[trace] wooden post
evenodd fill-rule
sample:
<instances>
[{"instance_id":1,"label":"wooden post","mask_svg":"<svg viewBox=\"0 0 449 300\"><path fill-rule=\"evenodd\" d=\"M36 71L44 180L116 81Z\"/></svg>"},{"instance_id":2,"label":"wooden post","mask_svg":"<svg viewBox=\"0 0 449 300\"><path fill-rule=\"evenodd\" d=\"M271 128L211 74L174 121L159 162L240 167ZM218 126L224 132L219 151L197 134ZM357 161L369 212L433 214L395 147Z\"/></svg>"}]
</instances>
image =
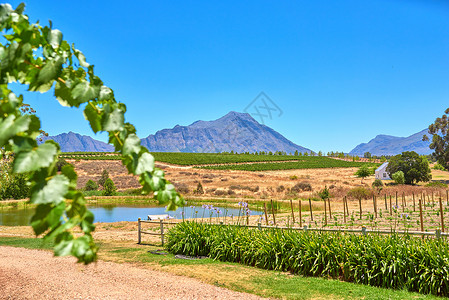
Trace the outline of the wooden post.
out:
<instances>
[{"instance_id":1,"label":"wooden post","mask_svg":"<svg viewBox=\"0 0 449 300\"><path fill-rule=\"evenodd\" d=\"M163 219L161 219L160 222L161 238L161 241L163 247L164 245L164 230L163 223Z\"/></svg>"},{"instance_id":2,"label":"wooden post","mask_svg":"<svg viewBox=\"0 0 449 300\"><path fill-rule=\"evenodd\" d=\"M345 203L346 197L344 197L343 200L344 215L344 223L346 223L346 207Z\"/></svg>"},{"instance_id":3,"label":"wooden post","mask_svg":"<svg viewBox=\"0 0 449 300\"><path fill-rule=\"evenodd\" d=\"M327 199L328 203L329 213L329 218L331 219L329 219L331 222L332 214L330 201L330 198Z\"/></svg>"},{"instance_id":4,"label":"wooden post","mask_svg":"<svg viewBox=\"0 0 449 300\"><path fill-rule=\"evenodd\" d=\"M434 201L434 194L432 190L432 207L434 207L435 206Z\"/></svg>"},{"instance_id":5,"label":"wooden post","mask_svg":"<svg viewBox=\"0 0 449 300\"><path fill-rule=\"evenodd\" d=\"M387 196L385 193L384 197L385 201L385 210L388 210L387 200Z\"/></svg>"},{"instance_id":6,"label":"wooden post","mask_svg":"<svg viewBox=\"0 0 449 300\"><path fill-rule=\"evenodd\" d=\"M404 213L405 211L405 203L404 192L402 195L402 209Z\"/></svg>"},{"instance_id":7,"label":"wooden post","mask_svg":"<svg viewBox=\"0 0 449 300\"><path fill-rule=\"evenodd\" d=\"M415 213L415 197L414 192L412 193L413 199L413 210Z\"/></svg>"},{"instance_id":8,"label":"wooden post","mask_svg":"<svg viewBox=\"0 0 449 300\"><path fill-rule=\"evenodd\" d=\"M271 200L271 205L273 218L273 222L276 227L276 223L274 209L273 200Z\"/></svg>"},{"instance_id":9,"label":"wooden post","mask_svg":"<svg viewBox=\"0 0 449 300\"><path fill-rule=\"evenodd\" d=\"M444 213L442 204L442 200L440 196L439 201L440 208L441 224L441 231L444 232L445 232L444 225Z\"/></svg>"},{"instance_id":10,"label":"wooden post","mask_svg":"<svg viewBox=\"0 0 449 300\"><path fill-rule=\"evenodd\" d=\"M449 206L449 190L446 190L446 194L447 206Z\"/></svg>"},{"instance_id":11,"label":"wooden post","mask_svg":"<svg viewBox=\"0 0 449 300\"><path fill-rule=\"evenodd\" d=\"M346 211L348 217L350 213L349 212L348 203L346 195L344 198L345 202L344 200L346 207Z\"/></svg>"},{"instance_id":12,"label":"wooden post","mask_svg":"<svg viewBox=\"0 0 449 300\"><path fill-rule=\"evenodd\" d=\"M373 206L375 218L377 219L377 213L376 198L374 194L373 197Z\"/></svg>"},{"instance_id":13,"label":"wooden post","mask_svg":"<svg viewBox=\"0 0 449 300\"><path fill-rule=\"evenodd\" d=\"M420 225L422 233L424 231L423 222L422 204L421 198L420 200L419 198L419 202L420 216Z\"/></svg>"},{"instance_id":14,"label":"wooden post","mask_svg":"<svg viewBox=\"0 0 449 300\"><path fill-rule=\"evenodd\" d=\"M359 198L359 202L360 214L360 219L362 219L362 207L361 198Z\"/></svg>"},{"instance_id":15,"label":"wooden post","mask_svg":"<svg viewBox=\"0 0 449 300\"><path fill-rule=\"evenodd\" d=\"M299 226L302 227L302 203L300 199L299 202Z\"/></svg>"},{"instance_id":16,"label":"wooden post","mask_svg":"<svg viewBox=\"0 0 449 300\"><path fill-rule=\"evenodd\" d=\"M426 204L425 201L425 195L423 191L422 196L422 204L424 211L425 209Z\"/></svg>"},{"instance_id":17,"label":"wooden post","mask_svg":"<svg viewBox=\"0 0 449 300\"><path fill-rule=\"evenodd\" d=\"M398 192L396 191L395 195L396 195L395 199L396 197L396 208L398 208Z\"/></svg>"},{"instance_id":18,"label":"wooden post","mask_svg":"<svg viewBox=\"0 0 449 300\"><path fill-rule=\"evenodd\" d=\"M309 197L309 207L310 211L311 221L313 221L313 214L312 209L311 200Z\"/></svg>"},{"instance_id":19,"label":"wooden post","mask_svg":"<svg viewBox=\"0 0 449 300\"><path fill-rule=\"evenodd\" d=\"M391 194L390 196L390 215L393 215L393 206L391 204Z\"/></svg>"},{"instance_id":20,"label":"wooden post","mask_svg":"<svg viewBox=\"0 0 449 300\"><path fill-rule=\"evenodd\" d=\"M138 218L138 244L141 244L141 218Z\"/></svg>"},{"instance_id":21,"label":"wooden post","mask_svg":"<svg viewBox=\"0 0 449 300\"><path fill-rule=\"evenodd\" d=\"M327 210L326 199L322 199L324 200L324 209L325 213L324 218L325 216L325 222L324 226L328 225L327 224Z\"/></svg>"},{"instance_id":22,"label":"wooden post","mask_svg":"<svg viewBox=\"0 0 449 300\"><path fill-rule=\"evenodd\" d=\"M293 225L295 222L295 218L294 213L292 200L290 200L291 207L291 211L292 215Z\"/></svg>"},{"instance_id":23,"label":"wooden post","mask_svg":"<svg viewBox=\"0 0 449 300\"><path fill-rule=\"evenodd\" d=\"M266 224L268 227L268 217L266 204L264 201L264 210L265 216Z\"/></svg>"},{"instance_id":24,"label":"wooden post","mask_svg":"<svg viewBox=\"0 0 449 300\"><path fill-rule=\"evenodd\" d=\"M405 206L408 206L406 204L405 195L403 191L402 195L402 199L404 207Z\"/></svg>"}]
</instances>

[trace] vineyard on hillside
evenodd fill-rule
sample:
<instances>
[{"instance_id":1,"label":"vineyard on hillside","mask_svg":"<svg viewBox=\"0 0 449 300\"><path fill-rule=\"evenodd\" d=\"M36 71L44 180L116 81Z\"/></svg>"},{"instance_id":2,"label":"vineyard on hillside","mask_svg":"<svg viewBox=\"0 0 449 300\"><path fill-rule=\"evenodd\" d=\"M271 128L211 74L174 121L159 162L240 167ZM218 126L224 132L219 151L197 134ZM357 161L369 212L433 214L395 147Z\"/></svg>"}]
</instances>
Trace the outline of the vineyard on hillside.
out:
<instances>
[{"instance_id":1,"label":"vineyard on hillside","mask_svg":"<svg viewBox=\"0 0 449 300\"><path fill-rule=\"evenodd\" d=\"M344 161L320 156L305 156L283 155L266 155L244 154L197 153L152 152L156 161L178 165L191 166L200 166L200 168L223 170L242 170L253 171L276 170L301 169L322 168L360 167L362 165L378 166L374 163ZM99 152L67 152L60 155L60 157L65 159L86 160L117 160L121 157L115 153Z\"/></svg>"},{"instance_id":2,"label":"vineyard on hillside","mask_svg":"<svg viewBox=\"0 0 449 300\"><path fill-rule=\"evenodd\" d=\"M302 157L296 160L299 161L285 162L278 162L256 163L250 164L228 165L204 166L199 168L207 169L222 170L233 170L256 171L283 170L298 169L334 168L359 167L363 165L373 166L374 167L379 165L379 164L372 163L352 162L334 159L326 157L311 157Z\"/></svg>"}]
</instances>

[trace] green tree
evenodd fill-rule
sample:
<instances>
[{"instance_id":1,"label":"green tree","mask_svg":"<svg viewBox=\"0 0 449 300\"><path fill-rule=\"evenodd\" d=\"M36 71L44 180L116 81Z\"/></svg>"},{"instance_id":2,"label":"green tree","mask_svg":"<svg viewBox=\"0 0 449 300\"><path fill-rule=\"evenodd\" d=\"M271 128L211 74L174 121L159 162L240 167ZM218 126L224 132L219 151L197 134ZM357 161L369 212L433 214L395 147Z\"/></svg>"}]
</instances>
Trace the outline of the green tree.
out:
<instances>
[{"instance_id":1,"label":"green tree","mask_svg":"<svg viewBox=\"0 0 449 300\"><path fill-rule=\"evenodd\" d=\"M103 189L103 193L101 193L105 196L112 196L116 194L116 190L117 190L115 185L112 179L108 178L105 182Z\"/></svg>"},{"instance_id":2,"label":"green tree","mask_svg":"<svg viewBox=\"0 0 449 300\"><path fill-rule=\"evenodd\" d=\"M98 190L98 184L92 180L88 180L85 185L84 190L87 191L94 191Z\"/></svg>"},{"instance_id":3,"label":"green tree","mask_svg":"<svg viewBox=\"0 0 449 300\"><path fill-rule=\"evenodd\" d=\"M448 107L442 117L438 117L434 122L434 123L429 126L428 131L432 138L429 147L434 151L433 155L441 166L442 166L447 170L449 170L449 109ZM430 138L426 135L423 136L423 141L428 141Z\"/></svg>"},{"instance_id":4,"label":"green tree","mask_svg":"<svg viewBox=\"0 0 449 300\"><path fill-rule=\"evenodd\" d=\"M364 154L364 158L366 158L370 159L372 156L370 152L365 152Z\"/></svg>"},{"instance_id":5,"label":"green tree","mask_svg":"<svg viewBox=\"0 0 449 300\"><path fill-rule=\"evenodd\" d=\"M106 180L110 178L107 169L104 169L100 178L98 181L98 185L103 187L106 181Z\"/></svg>"},{"instance_id":6,"label":"green tree","mask_svg":"<svg viewBox=\"0 0 449 300\"><path fill-rule=\"evenodd\" d=\"M192 192L195 194L204 194L204 190L202 185L201 182L198 182L197 188Z\"/></svg>"},{"instance_id":7,"label":"green tree","mask_svg":"<svg viewBox=\"0 0 449 300\"><path fill-rule=\"evenodd\" d=\"M0 199L23 199L28 197L30 189L27 183L27 174L16 174L12 172L12 165L11 158L5 155L4 154L4 158L0 160Z\"/></svg>"},{"instance_id":8,"label":"green tree","mask_svg":"<svg viewBox=\"0 0 449 300\"><path fill-rule=\"evenodd\" d=\"M355 175L360 178L361 178L361 183L363 183L364 178L365 178L371 175L371 172L367 165L363 165L356 171L354 175Z\"/></svg>"},{"instance_id":9,"label":"green tree","mask_svg":"<svg viewBox=\"0 0 449 300\"><path fill-rule=\"evenodd\" d=\"M144 193L154 192L155 199L172 210L185 203L184 199L177 193L173 185L165 178L162 170L155 168L153 157L146 148L141 145L134 126L125 121L126 106L115 99L114 92L94 73L94 66L88 63L83 53L72 44L64 40L61 32L51 26L42 26L38 23L31 23L29 17L24 14L25 4L20 4L14 9L8 4L0 4L0 29L2 36L0 44L0 148L6 153L15 153L11 171L16 174L28 174L28 181L30 188L30 202L37 205L31 224L36 235L44 235L46 239L55 241L54 251L56 256L71 255L77 257L79 262L89 263L96 259L97 247L92 237L94 215L87 209L83 194L76 189L77 175L73 167L65 164L59 174L56 165L60 149L59 145L53 141L48 140L38 146L37 139L42 133L40 121L37 115L22 112L23 95L16 95L10 88L20 86L31 92L53 92L56 99L61 105L71 107L83 107L83 116L89 123L94 133L107 132L109 138L108 142L114 146L116 152L121 153L121 160L130 173L138 176ZM74 235L73 231L78 225L83 235ZM63 215L68 219L61 222Z\"/></svg>"},{"instance_id":10,"label":"green tree","mask_svg":"<svg viewBox=\"0 0 449 300\"><path fill-rule=\"evenodd\" d=\"M397 185L398 184L404 184L405 182L405 177L403 172L402 171L398 171L394 173L391 176L391 177Z\"/></svg>"},{"instance_id":11,"label":"green tree","mask_svg":"<svg viewBox=\"0 0 449 300\"><path fill-rule=\"evenodd\" d=\"M417 183L421 181L428 182L431 178L431 171L427 160L424 156L419 156L416 152L412 151L406 151L401 154L394 156L390 159L386 170L392 179L392 175L401 170L404 174L405 184L413 184Z\"/></svg>"},{"instance_id":12,"label":"green tree","mask_svg":"<svg viewBox=\"0 0 449 300\"><path fill-rule=\"evenodd\" d=\"M56 164L56 167L58 170L60 172L64 166L70 164L62 158L58 158L58 160Z\"/></svg>"},{"instance_id":13,"label":"green tree","mask_svg":"<svg viewBox=\"0 0 449 300\"><path fill-rule=\"evenodd\" d=\"M382 180L378 179L375 179L373 183L372 184L373 189L376 189L378 196L382 190L384 185L383 184Z\"/></svg>"},{"instance_id":14,"label":"green tree","mask_svg":"<svg viewBox=\"0 0 449 300\"><path fill-rule=\"evenodd\" d=\"M322 190L318 192L318 196L323 200L329 199L330 198L330 194L329 190L326 185L325 188Z\"/></svg>"}]
</instances>

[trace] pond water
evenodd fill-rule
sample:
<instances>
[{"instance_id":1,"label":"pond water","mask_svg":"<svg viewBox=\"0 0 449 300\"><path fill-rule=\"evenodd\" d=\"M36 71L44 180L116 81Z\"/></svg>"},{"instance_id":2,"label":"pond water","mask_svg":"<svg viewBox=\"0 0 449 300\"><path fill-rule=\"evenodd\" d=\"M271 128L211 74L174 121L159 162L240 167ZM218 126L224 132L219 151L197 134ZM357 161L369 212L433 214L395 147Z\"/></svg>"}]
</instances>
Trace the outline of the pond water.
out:
<instances>
[{"instance_id":1,"label":"pond water","mask_svg":"<svg viewBox=\"0 0 449 300\"><path fill-rule=\"evenodd\" d=\"M139 217L144 220L146 220L148 215L156 215L167 214L165 207L148 205L144 206L135 206L127 204L123 205L111 205L90 205L89 208L95 216L95 222L109 223L123 221L136 221ZM205 209L200 206L187 206L183 208L179 208L175 211L168 212L169 215L175 219L182 219L182 215L184 214L185 218L202 218L204 213L204 218L223 216L239 216L239 209L235 208L213 207L215 209ZM34 213L34 208L28 208L14 209L6 209L0 210L0 225L5 226L24 226L30 224L30 220ZM261 215L262 211L251 211L251 215ZM216 214L219 209L220 213Z\"/></svg>"}]
</instances>

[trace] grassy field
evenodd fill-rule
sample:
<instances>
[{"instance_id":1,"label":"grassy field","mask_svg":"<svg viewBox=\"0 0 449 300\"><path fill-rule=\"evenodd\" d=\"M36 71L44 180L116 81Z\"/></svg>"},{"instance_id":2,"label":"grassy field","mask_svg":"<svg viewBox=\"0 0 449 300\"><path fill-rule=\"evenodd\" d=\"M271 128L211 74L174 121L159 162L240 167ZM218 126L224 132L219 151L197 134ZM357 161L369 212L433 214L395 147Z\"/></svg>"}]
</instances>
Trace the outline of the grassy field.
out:
<instances>
[{"instance_id":1,"label":"grassy field","mask_svg":"<svg viewBox=\"0 0 449 300\"><path fill-rule=\"evenodd\" d=\"M144 268L169 272L173 274L196 278L204 282L218 286L238 291L251 293L266 297L285 299L419 299L441 299L435 296L412 293L402 290L390 290L328 279L298 276L285 272L263 270L234 263L219 262L211 259L191 260L176 259L173 255L157 255L149 252L161 248L156 244L142 246L129 243L121 243L102 241L100 245L100 251L99 255L101 260L123 263L132 263ZM52 245L48 243L43 243L41 239L16 237L0 237L0 245L29 248L30 249L50 249Z\"/></svg>"}]
</instances>

